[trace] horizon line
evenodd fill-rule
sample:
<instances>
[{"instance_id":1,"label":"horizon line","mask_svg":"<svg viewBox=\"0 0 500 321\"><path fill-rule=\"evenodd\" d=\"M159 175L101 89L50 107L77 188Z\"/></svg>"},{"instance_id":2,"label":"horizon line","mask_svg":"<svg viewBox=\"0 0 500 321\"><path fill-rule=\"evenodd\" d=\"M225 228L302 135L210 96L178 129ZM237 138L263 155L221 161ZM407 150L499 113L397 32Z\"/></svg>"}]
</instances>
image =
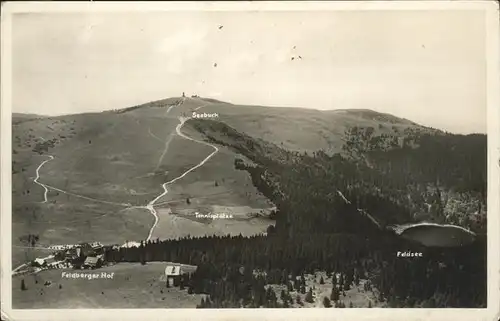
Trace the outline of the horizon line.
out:
<instances>
[{"instance_id":1,"label":"horizon line","mask_svg":"<svg viewBox=\"0 0 500 321\"><path fill-rule=\"evenodd\" d=\"M304 110L308 110L320 112L353 111L351 110L363 110L383 115L390 115L399 119L408 121L416 125L427 128L441 131L448 134L468 136L466 135L483 135L487 136L487 129L483 132L478 132L460 133L454 132L444 129L424 125L404 117L397 116L391 113L378 111L364 107L343 108L333 109L320 109L311 107L266 105L261 105L253 104L249 105L231 102L215 98L198 96L194 97L186 95L185 98L190 99L211 99L215 101L214 104L218 103L238 106L268 108L297 109ZM170 97L152 100L146 102L125 107L100 110L101 111L86 111L70 113L52 114L43 114L28 112L19 112L11 111L11 123L14 115L30 115L36 117L33 119L43 118L60 117L76 115L95 114L124 110L129 108L140 107L145 107L149 104L171 99L182 99L182 96L174 96Z\"/></svg>"}]
</instances>

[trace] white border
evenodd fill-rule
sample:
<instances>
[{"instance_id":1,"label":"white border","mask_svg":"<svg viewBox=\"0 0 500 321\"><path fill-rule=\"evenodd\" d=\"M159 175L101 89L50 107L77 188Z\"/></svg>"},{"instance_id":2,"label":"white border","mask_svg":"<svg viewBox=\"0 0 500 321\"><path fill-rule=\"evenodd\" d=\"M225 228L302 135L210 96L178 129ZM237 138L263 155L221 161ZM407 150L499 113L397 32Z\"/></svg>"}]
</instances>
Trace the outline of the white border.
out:
<instances>
[{"instance_id":1,"label":"white border","mask_svg":"<svg viewBox=\"0 0 500 321\"><path fill-rule=\"evenodd\" d=\"M327 319L386 320L415 319L458 320L498 320L500 316L499 230L500 226L499 203L500 130L499 95L500 84L498 3L494 1L394 1L354 1L350 2L162 2L18 2L2 3L1 18L1 127L1 158L0 187L1 215L0 220L2 228L1 239L1 302L2 318L8 320L69 320L110 319L131 320L153 319L186 320L248 320L265 319L282 320L294 318L299 320L308 319L323 320ZM11 214L11 58L11 14L23 12L146 12L167 10L172 11L252 11L265 10L270 11L366 10L482 10L486 13L487 51L488 163L488 309L482 309L286 309L227 309L223 310L171 309L167 312L162 309L81 309L13 310L11 299Z\"/></svg>"}]
</instances>

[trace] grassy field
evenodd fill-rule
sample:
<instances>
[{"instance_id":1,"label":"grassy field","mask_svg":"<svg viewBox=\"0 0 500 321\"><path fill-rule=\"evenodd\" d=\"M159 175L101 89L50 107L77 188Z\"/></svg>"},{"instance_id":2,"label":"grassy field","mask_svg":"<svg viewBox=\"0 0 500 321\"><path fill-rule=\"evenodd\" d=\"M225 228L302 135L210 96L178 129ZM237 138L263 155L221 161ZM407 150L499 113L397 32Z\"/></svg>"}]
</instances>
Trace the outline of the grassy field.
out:
<instances>
[{"instance_id":1,"label":"grassy field","mask_svg":"<svg viewBox=\"0 0 500 321\"><path fill-rule=\"evenodd\" d=\"M153 239L157 237L161 239L175 239L190 236L194 237L198 236L215 235L219 236L228 235L237 235L250 236L265 233L269 225L274 225L274 221L264 218L248 218L241 214L232 218L196 218L193 210L173 214L170 209L162 209L158 210L159 222L152 235ZM242 208L238 207L226 207L224 212L238 215ZM204 214L209 211L203 211Z\"/></svg>"},{"instance_id":2,"label":"grassy field","mask_svg":"<svg viewBox=\"0 0 500 321\"><path fill-rule=\"evenodd\" d=\"M255 138L260 138L278 145L290 150L313 152L322 149L332 153L342 151L344 131L354 126L363 127L374 127L376 135L383 133L394 133L393 126L398 130L410 127L421 127L412 122L389 115L377 113L367 110L340 110L324 111L301 108L272 108L261 106L236 105L216 102L209 104L197 112L216 113L220 114L218 120L225 122L230 126Z\"/></svg>"},{"instance_id":3,"label":"grassy field","mask_svg":"<svg viewBox=\"0 0 500 321\"><path fill-rule=\"evenodd\" d=\"M159 222L152 237L169 238L175 238L187 236L220 235L232 234L252 235L264 233L269 225L274 224L272 220L260 218L249 218L247 214L255 213L273 206L253 185L250 177L245 171L235 170L234 165L234 160L237 155L226 148L219 146L219 152L201 167L167 187L168 193L158 201L160 210L158 210ZM234 215L233 219L196 220L194 216L196 211L202 214L215 213L225 213ZM197 136L188 129L183 131L191 137ZM165 205L161 205L162 202L169 202Z\"/></svg>"},{"instance_id":4,"label":"grassy field","mask_svg":"<svg viewBox=\"0 0 500 321\"><path fill-rule=\"evenodd\" d=\"M163 102L125 112L108 112L37 118L18 115L13 120L13 168L12 185L13 207L13 267L40 254L33 250L28 254L24 243L19 240L23 235L36 234L40 237L39 243L44 244L76 243L86 241L99 241L103 243L121 243L127 240L144 240L155 219L147 210L126 210L127 205L145 205L163 191L161 184L178 176L197 164L213 151L211 147L184 139L175 134L175 128L179 122L178 116L206 103L200 100L187 99L185 104L168 109L177 99L171 99ZM253 186L247 172L234 170L234 153L223 149L208 162L169 187L169 194L159 202L192 197L194 209L206 205L265 208L270 206L265 199ZM39 182L49 185L48 202L43 204L44 188L33 183L38 165L48 159L47 155L55 156L41 168ZM48 142L51 147L41 155L32 150ZM259 232L264 229L263 223L255 230L255 222L249 222L251 229ZM177 204L174 212L186 208L186 204ZM198 132L185 128L183 132L190 135ZM216 227L215 233L233 226ZM239 220L235 225L247 224ZM188 234L192 232L185 224L186 230Z\"/></svg>"},{"instance_id":5,"label":"grassy field","mask_svg":"<svg viewBox=\"0 0 500 321\"><path fill-rule=\"evenodd\" d=\"M253 185L250 177L247 172L235 169L234 164L234 159L239 156L231 151L224 147L219 147L219 151L209 160L205 164L168 187L169 193L158 202L187 197L202 197L208 195L220 194L219 195L211 200L219 200L226 205L264 207L269 206L269 202L260 193ZM190 137L196 136L189 131L182 131L188 133ZM204 158L214 149L209 149ZM206 146L199 144L206 148L211 148Z\"/></svg>"},{"instance_id":6,"label":"grassy field","mask_svg":"<svg viewBox=\"0 0 500 321\"><path fill-rule=\"evenodd\" d=\"M14 243L17 244L12 247L12 268L15 268L26 262L34 260L36 258L41 258L46 257L54 253L52 250L37 248L32 248L28 247L23 244L19 243Z\"/></svg>"},{"instance_id":7,"label":"grassy field","mask_svg":"<svg viewBox=\"0 0 500 321\"><path fill-rule=\"evenodd\" d=\"M49 193L49 202L42 204L34 204L30 206L17 205L13 211L13 236L12 241L14 246L21 246L26 245L18 239L27 233L39 235L39 243L44 245L55 244L73 244L81 242L99 241L105 244L114 243L122 244L125 240L138 240L146 238L153 219L148 213L137 213L125 211L120 207L90 202L76 198L66 199L67 195L61 194L59 196ZM13 266L23 263L28 249L13 247Z\"/></svg>"},{"instance_id":8,"label":"grassy field","mask_svg":"<svg viewBox=\"0 0 500 321\"><path fill-rule=\"evenodd\" d=\"M44 167L44 177L43 182L63 189L67 189L77 193L96 198L100 195L105 195L106 199L116 202L128 202L134 205L142 205L158 192L162 191L156 179L137 182L135 178L154 172L161 155L164 149L165 143L149 135L149 131L164 140L175 128L178 120L169 118L141 120L148 125L142 125L128 114L108 116L115 121L110 127L94 137L79 138L79 143L74 146L62 146L52 152L55 158ZM131 189L142 195L130 195Z\"/></svg>"},{"instance_id":9,"label":"grassy field","mask_svg":"<svg viewBox=\"0 0 500 321\"><path fill-rule=\"evenodd\" d=\"M39 234L41 243L73 243L83 241L95 241L118 243L128 240L140 240L145 238L154 220L151 214L144 210L124 210L129 205L144 205L163 192L161 184L180 175L197 164L213 151L212 147L182 138L174 134L180 115L190 116L194 109L204 106L196 112L219 113L218 119L240 131L275 143L289 149L313 151L322 148L332 151L339 149L342 144L344 130L351 126L373 126L379 131L391 131L392 126L400 127L417 126L411 122L386 115L364 111L322 111L294 108L274 108L236 105L198 98L187 98L179 105L180 98L171 98L124 110L51 117L14 115L12 140L13 152L13 243L20 247L19 237L28 234ZM247 172L234 170L234 159L241 156L223 147L219 147L219 152L201 167L168 186L168 194L158 201L160 220L155 236L222 234L253 234L263 232L271 222L265 218L249 219L244 215L233 220L219 219L212 222L193 220L193 211L212 212L224 207L234 214L273 207L254 187ZM48 194L48 202L42 204L44 189L33 182L38 164L48 159L47 155L53 155L54 159L46 163L40 170L39 182L55 187ZM204 138L187 123L182 129L183 133L199 141ZM22 248L13 248L13 257L16 265L26 255ZM41 156L33 149L43 151ZM51 146L44 152L44 146Z\"/></svg>"},{"instance_id":10,"label":"grassy field","mask_svg":"<svg viewBox=\"0 0 500 321\"><path fill-rule=\"evenodd\" d=\"M195 308L203 295L187 294L187 287L184 291L178 288L166 288L165 284L164 273L165 268L168 263L151 262L144 266L132 263L123 263L91 271L87 270L55 270L43 271L37 274L13 277L12 286L12 300L13 308L18 309L91 308ZM105 272L114 274L112 279L69 279L60 277L63 271L70 273L74 272L85 273L98 273ZM23 278L28 289L22 292L20 285ZM194 270L194 267L186 266L182 270ZM50 286L44 286L46 281L52 282Z\"/></svg>"},{"instance_id":11,"label":"grassy field","mask_svg":"<svg viewBox=\"0 0 500 321\"><path fill-rule=\"evenodd\" d=\"M17 276L13 277L12 288L12 296L13 308L25 309L62 308L194 308L200 302L202 295L188 294L187 289L165 288L164 268L170 263L164 262L150 262L143 266L138 263L122 263L96 270L50 270L31 275ZM318 272L313 275L306 274L306 289L313 288L313 303L305 302L305 295L295 291L290 293L294 301L293 308L323 308L323 298L330 296L332 285L331 278L326 277L326 273ZM363 288L365 280L360 280L360 284L340 295L340 300L348 308L352 302L352 308L367 308L370 301L373 308L383 308L387 306L385 302L378 302L377 297L377 290L366 292ZM80 279L68 279L60 277L63 271L70 273L74 272L97 273L105 272L114 274L112 279L96 279L92 280ZM286 286L278 285L268 285L273 288L280 302L280 293ZM185 272L194 271L196 267L182 265ZM28 290L22 291L20 285L23 278ZM301 296L302 306L296 303L296 296ZM319 280L322 275L325 284L320 284ZM46 281L51 282L50 286L44 286Z\"/></svg>"}]
</instances>

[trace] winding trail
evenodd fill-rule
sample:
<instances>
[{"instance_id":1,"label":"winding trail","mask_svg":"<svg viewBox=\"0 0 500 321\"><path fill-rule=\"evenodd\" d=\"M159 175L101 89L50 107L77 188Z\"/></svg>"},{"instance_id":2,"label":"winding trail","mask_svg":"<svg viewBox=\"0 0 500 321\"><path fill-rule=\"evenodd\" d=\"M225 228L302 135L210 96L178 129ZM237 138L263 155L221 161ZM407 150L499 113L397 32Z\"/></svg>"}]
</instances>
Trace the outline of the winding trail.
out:
<instances>
[{"instance_id":1,"label":"winding trail","mask_svg":"<svg viewBox=\"0 0 500 321\"><path fill-rule=\"evenodd\" d=\"M196 111L210 104L205 104L203 105L202 105L194 109L194 111Z\"/></svg>"},{"instance_id":2,"label":"winding trail","mask_svg":"<svg viewBox=\"0 0 500 321\"><path fill-rule=\"evenodd\" d=\"M170 144L174 136L173 133L170 133L167 138L165 142L165 144L164 149L158 161L156 166L155 171L158 170L163 160L163 159L167 152Z\"/></svg>"},{"instance_id":3,"label":"winding trail","mask_svg":"<svg viewBox=\"0 0 500 321\"><path fill-rule=\"evenodd\" d=\"M170 144L174 136L173 133L174 132L170 133L169 133L165 139L165 144L164 149L158 161L156 166L155 171L159 169L160 166L162 161L168 150ZM185 97L178 105L170 105L166 111L165 116L168 117L168 115L172 108L176 106L180 105L185 101ZM155 134L154 137L157 137ZM152 132L150 131L149 131L150 133Z\"/></svg>"},{"instance_id":4,"label":"winding trail","mask_svg":"<svg viewBox=\"0 0 500 321\"><path fill-rule=\"evenodd\" d=\"M337 191L340 197L341 195L342 199L346 202L344 203L350 204L352 203L348 200L347 199L343 194L341 191Z\"/></svg>"},{"instance_id":5,"label":"winding trail","mask_svg":"<svg viewBox=\"0 0 500 321\"><path fill-rule=\"evenodd\" d=\"M159 221L156 209L154 207L157 201L163 197L168 193L167 186L171 184L184 177L191 172L202 166L212 157L219 151L218 147L212 144L202 141L197 140L187 136L180 131L185 122L191 118L187 117L179 117L180 123L177 125L175 130L178 136L188 140L208 146L212 147L215 150L201 161L201 162L194 166L189 169L179 176L161 185L164 191L151 201L145 206L134 207L137 208L143 208L148 210L154 217L155 221L148 234L146 241L149 241ZM167 112L173 107L172 105ZM204 105L197 108L204 107Z\"/></svg>"},{"instance_id":6,"label":"winding trail","mask_svg":"<svg viewBox=\"0 0 500 321\"><path fill-rule=\"evenodd\" d=\"M215 150L196 165L192 167L179 176L161 185L164 191L144 206L133 206L128 203L118 203L96 199L89 197L73 193L42 183L38 181L40 177L39 170L48 162L54 159L54 156L48 155L49 158L41 163L36 170L36 177L34 181L36 184L44 188L44 201L41 203L46 203L48 190L51 189L65 194L95 202L112 205L125 206L125 210L136 208L146 209L155 217L155 221L148 234L146 241L150 240L153 233L159 221L157 213L154 207L157 202L168 193L167 186L181 179L191 172L202 166L219 151L218 147L207 142L194 139L182 133L181 129L184 124L191 117L178 117L179 123L175 129L177 135L183 138L197 143L212 147ZM173 136L173 132L166 137L165 148L160 158L159 163L160 163L167 151ZM180 105L184 102L185 98L180 104L169 106L166 112L167 116L173 107ZM194 109L197 110L208 105L209 104L204 104ZM159 139L158 137L149 131L152 137ZM159 204L167 204L170 202L163 202ZM14 270L18 270L21 266L20 266Z\"/></svg>"},{"instance_id":7,"label":"winding trail","mask_svg":"<svg viewBox=\"0 0 500 321\"><path fill-rule=\"evenodd\" d=\"M45 203L48 201L47 194L49 189L57 191L64 194L92 201L92 202L96 202L111 205L123 206L128 207L132 205L128 203L119 203L108 201L101 200L81 195L73 193L54 187L50 185L39 182L40 176L39 172L42 167L48 162L54 159L54 156L50 155L46 155L50 158L41 163L36 170L36 176L33 182L44 188L44 200L40 203Z\"/></svg>"},{"instance_id":8,"label":"winding trail","mask_svg":"<svg viewBox=\"0 0 500 321\"><path fill-rule=\"evenodd\" d=\"M153 133L152 133L150 128L148 128L148 132L150 136L162 142L164 141L158 137Z\"/></svg>"},{"instance_id":9,"label":"winding trail","mask_svg":"<svg viewBox=\"0 0 500 321\"><path fill-rule=\"evenodd\" d=\"M44 161L37 167L36 172L36 178L34 179L34 183L44 188L44 201L40 203L45 203L47 202L47 198L48 188L45 184L41 183L38 181L40 177L39 170L48 162L54 159L55 158L51 155L48 155L49 159L48 159Z\"/></svg>"},{"instance_id":10,"label":"winding trail","mask_svg":"<svg viewBox=\"0 0 500 321\"><path fill-rule=\"evenodd\" d=\"M55 190L62 193L76 197L92 201L106 204L124 206L128 208L132 204L126 204L110 202L96 199L76 194L68 192L46 184L39 182L40 176L39 170L48 162L54 159L54 156L50 155L46 155L50 158L40 163L36 170L36 176L34 180L34 183L44 188L44 200L40 203L44 203L48 202L47 195L49 189ZM12 270L12 274L15 275L19 273L19 270L28 265L25 263L20 265ZM31 248L48 249L43 247L27 247ZM12 247L27 248L20 246L12 245Z\"/></svg>"},{"instance_id":11,"label":"winding trail","mask_svg":"<svg viewBox=\"0 0 500 321\"><path fill-rule=\"evenodd\" d=\"M36 169L36 177L34 181L36 184L44 188L44 200L42 203L47 203L47 197L48 189L52 189L65 194L84 199L96 202L113 205L125 206L126 208L121 211L136 208L141 208L149 210L151 214L155 217L155 221L149 232L146 242L150 240L153 232L159 221L158 215L154 206L156 202L168 193L167 186L184 177L191 172L202 166L219 151L218 147L212 144L202 141L197 140L187 136L180 131L182 127L189 117L179 117L179 124L177 125L175 130L177 135L191 141L212 147L215 150L207 156L199 163L189 169L179 176L161 185L164 191L151 201L146 206L133 206L128 203L118 203L100 200L68 192L52 186L42 183L38 181L40 177L39 170L48 162L54 159L54 156L48 155L49 159L42 162ZM160 162L168 148L169 143L174 135L170 134L166 142L164 152L160 158ZM26 264L22 264L13 270L13 274L16 274L18 270L26 266ZM172 108L177 105L172 105L167 109L166 114L168 114ZM195 111L206 106L205 104L196 108ZM158 138L149 130L149 132L154 138ZM160 204L167 204L170 202L163 202Z\"/></svg>"},{"instance_id":12,"label":"winding trail","mask_svg":"<svg viewBox=\"0 0 500 321\"><path fill-rule=\"evenodd\" d=\"M380 223L371 215L367 212L365 210L357 208L358 212L367 217L375 224L377 225L379 229L382 229L382 227Z\"/></svg>"},{"instance_id":13,"label":"winding trail","mask_svg":"<svg viewBox=\"0 0 500 321\"><path fill-rule=\"evenodd\" d=\"M357 211L361 214L369 219L380 229L382 229L382 227L380 223L372 216L367 212L365 210L361 209L358 208ZM338 194L339 194L346 204L351 204L351 203L343 194L340 190L337 190Z\"/></svg>"},{"instance_id":14,"label":"winding trail","mask_svg":"<svg viewBox=\"0 0 500 321\"><path fill-rule=\"evenodd\" d=\"M104 204L121 206L128 207L132 205L129 203L119 203L108 201L93 198L73 193L54 187L50 185L45 184L44 186L45 186L50 189L60 192L64 194L83 199L88 200L90 201Z\"/></svg>"}]
</instances>

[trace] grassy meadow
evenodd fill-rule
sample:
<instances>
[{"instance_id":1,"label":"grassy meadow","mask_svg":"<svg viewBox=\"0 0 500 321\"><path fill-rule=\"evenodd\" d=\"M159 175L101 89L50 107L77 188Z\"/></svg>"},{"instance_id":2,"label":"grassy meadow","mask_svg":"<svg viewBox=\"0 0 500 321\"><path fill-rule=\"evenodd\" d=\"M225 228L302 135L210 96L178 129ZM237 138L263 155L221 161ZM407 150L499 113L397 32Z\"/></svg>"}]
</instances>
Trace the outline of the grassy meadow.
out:
<instances>
[{"instance_id":1,"label":"grassy meadow","mask_svg":"<svg viewBox=\"0 0 500 321\"><path fill-rule=\"evenodd\" d=\"M12 246L13 267L44 254L42 250L26 249L20 238L28 234L39 234L39 243L44 245L98 241L105 243L121 243L127 240L141 240L146 238L155 219L147 210L126 208L131 205L145 205L163 191L161 184L180 175L197 164L213 151L212 147L185 139L176 135L175 129L179 121L177 117L207 103L198 99L187 99L183 105L171 107L177 100L172 99L127 111L112 111L51 117L15 115L13 119L12 145L13 149L12 201ZM235 154L228 150L221 148L220 152L202 166L168 187L169 193L157 203L178 201L173 210L174 214L184 210L198 210L207 205L241 207L266 208L270 206L267 201L255 188L246 172L234 170ZM177 228L175 235L193 234L197 229L192 220L183 218L188 224L168 224L175 216L162 215L161 227ZM51 154L55 159L46 162L39 171L39 182L49 186L46 203L42 203L44 199L44 188L34 183L37 167L48 158ZM230 233L234 226L225 224L214 229L201 226L208 233ZM254 229L255 222L248 222L255 234L268 227L268 221ZM181 130L189 136L198 133L187 126ZM185 202L186 197L194 199L191 206ZM48 150L36 149L45 144L49 146ZM241 225L247 223L239 221L233 224ZM159 231L158 235L171 234Z\"/></svg>"},{"instance_id":2,"label":"grassy meadow","mask_svg":"<svg viewBox=\"0 0 500 321\"><path fill-rule=\"evenodd\" d=\"M181 290L177 288L166 288L164 274L166 262L158 263L152 262L143 266L138 263L122 263L95 270L50 270L31 275L17 276L13 278L12 287L12 300L14 309L35 309L114 308L195 308L203 295L187 293L187 289ZM95 279L94 280L61 278L62 271L69 273L77 272L82 273L98 273L105 272L114 274L112 279ZM20 284L23 278L28 289L22 292ZM184 270L194 270L196 267L184 266ZM52 283L48 286L44 285L47 281Z\"/></svg>"}]
</instances>

